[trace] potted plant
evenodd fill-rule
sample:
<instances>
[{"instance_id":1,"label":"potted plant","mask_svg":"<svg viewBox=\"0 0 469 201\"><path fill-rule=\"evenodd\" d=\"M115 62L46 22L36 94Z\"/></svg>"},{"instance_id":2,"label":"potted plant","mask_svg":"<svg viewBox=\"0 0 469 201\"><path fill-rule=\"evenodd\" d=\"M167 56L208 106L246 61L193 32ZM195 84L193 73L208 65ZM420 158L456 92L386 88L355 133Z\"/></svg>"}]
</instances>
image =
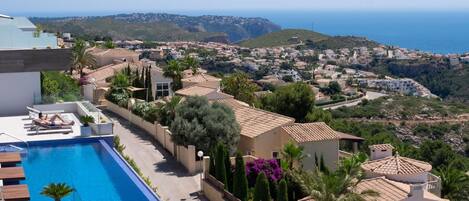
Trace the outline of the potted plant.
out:
<instances>
[{"instance_id":1,"label":"potted plant","mask_svg":"<svg viewBox=\"0 0 469 201\"><path fill-rule=\"evenodd\" d=\"M94 118L92 116L86 115L87 116L82 116L80 117L80 121L81 121L83 125L80 127L81 131L81 135L84 136L90 136L92 132L91 126L88 124L93 123L94 123Z\"/></svg>"}]
</instances>

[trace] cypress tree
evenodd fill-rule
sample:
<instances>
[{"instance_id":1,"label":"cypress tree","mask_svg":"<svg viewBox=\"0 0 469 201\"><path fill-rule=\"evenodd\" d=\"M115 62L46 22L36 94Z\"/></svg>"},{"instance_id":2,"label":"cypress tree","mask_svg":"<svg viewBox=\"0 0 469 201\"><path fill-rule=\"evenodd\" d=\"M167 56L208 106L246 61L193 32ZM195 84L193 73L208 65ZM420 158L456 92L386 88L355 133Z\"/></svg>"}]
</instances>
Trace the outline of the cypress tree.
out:
<instances>
[{"instance_id":1,"label":"cypress tree","mask_svg":"<svg viewBox=\"0 0 469 201\"><path fill-rule=\"evenodd\" d=\"M235 169L233 181L233 192L234 196L235 196L242 201L247 201L248 193L248 183L245 171L245 165L244 160L241 154L238 152L236 156Z\"/></svg>"},{"instance_id":2,"label":"cypress tree","mask_svg":"<svg viewBox=\"0 0 469 201\"><path fill-rule=\"evenodd\" d=\"M147 70L147 79L146 77L147 85L147 93L148 95L147 102L150 102L154 100L152 92L152 88L151 71L151 65Z\"/></svg>"},{"instance_id":3,"label":"cypress tree","mask_svg":"<svg viewBox=\"0 0 469 201\"><path fill-rule=\"evenodd\" d=\"M212 149L210 156L209 172L209 174L215 177L216 177L215 163L216 153L216 149L214 150Z\"/></svg>"},{"instance_id":4,"label":"cypress tree","mask_svg":"<svg viewBox=\"0 0 469 201\"><path fill-rule=\"evenodd\" d=\"M286 180L282 179L279 183L279 186L278 193L276 201L288 201L288 189Z\"/></svg>"},{"instance_id":5,"label":"cypress tree","mask_svg":"<svg viewBox=\"0 0 469 201\"><path fill-rule=\"evenodd\" d=\"M223 144L218 144L216 153L215 164L215 172L217 180L218 180L224 184L226 189L228 187L227 182L226 171L224 159L225 152L224 149L225 149Z\"/></svg>"},{"instance_id":6,"label":"cypress tree","mask_svg":"<svg viewBox=\"0 0 469 201\"><path fill-rule=\"evenodd\" d=\"M315 166L317 168L319 168L319 163L318 158L316 153L314 154Z\"/></svg>"},{"instance_id":7,"label":"cypress tree","mask_svg":"<svg viewBox=\"0 0 469 201\"><path fill-rule=\"evenodd\" d=\"M227 188L229 192L233 192L233 174L231 166L230 154L227 148L225 146L224 153L224 161L226 170L227 182L228 186Z\"/></svg>"},{"instance_id":8,"label":"cypress tree","mask_svg":"<svg viewBox=\"0 0 469 201\"><path fill-rule=\"evenodd\" d=\"M257 177L254 192L254 196L253 201L271 201L269 183L264 172L261 172Z\"/></svg>"},{"instance_id":9,"label":"cypress tree","mask_svg":"<svg viewBox=\"0 0 469 201\"><path fill-rule=\"evenodd\" d=\"M329 172L329 171L325 164L323 155L321 155L320 160L320 168L319 166L320 171L326 174L330 173Z\"/></svg>"}]
</instances>

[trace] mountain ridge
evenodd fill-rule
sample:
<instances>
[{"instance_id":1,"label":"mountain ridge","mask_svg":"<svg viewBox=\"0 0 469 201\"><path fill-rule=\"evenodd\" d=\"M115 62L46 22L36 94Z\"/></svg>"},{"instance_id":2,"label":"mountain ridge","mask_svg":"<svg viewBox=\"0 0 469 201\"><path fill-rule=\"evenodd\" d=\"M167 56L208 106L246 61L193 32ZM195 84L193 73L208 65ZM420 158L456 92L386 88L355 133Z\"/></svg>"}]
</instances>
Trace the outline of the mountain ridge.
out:
<instances>
[{"instance_id":1,"label":"mountain ridge","mask_svg":"<svg viewBox=\"0 0 469 201\"><path fill-rule=\"evenodd\" d=\"M132 13L130 14L122 14L103 16L71 17L45 18L34 17L29 19L34 22L41 25L45 30L55 32L71 32L76 35L95 35L110 36L117 39L127 39L158 40L167 41L180 39L185 40L209 41L213 37L218 38L225 37L225 42L235 42L260 36L275 31L281 30L281 27L264 18L255 17L247 18L243 17L225 16L209 15L193 16L163 13ZM154 36L160 34L160 37ZM215 41L219 43L224 41ZM153 26L161 26L156 28ZM101 25L104 28L100 29Z\"/></svg>"}]
</instances>

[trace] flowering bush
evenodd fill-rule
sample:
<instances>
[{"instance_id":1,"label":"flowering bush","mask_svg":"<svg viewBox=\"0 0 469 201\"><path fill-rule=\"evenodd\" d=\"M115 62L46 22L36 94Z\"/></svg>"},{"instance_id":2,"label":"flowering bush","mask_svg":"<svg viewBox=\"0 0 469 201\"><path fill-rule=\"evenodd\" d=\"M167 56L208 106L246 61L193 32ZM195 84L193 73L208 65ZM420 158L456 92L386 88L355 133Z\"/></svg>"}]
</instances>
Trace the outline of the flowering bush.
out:
<instances>
[{"instance_id":1,"label":"flowering bush","mask_svg":"<svg viewBox=\"0 0 469 201\"><path fill-rule=\"evenodd\" d=\"M246 172L250 186L255 184L256 179L258 175L262 172L264 172L264 173L271 182L276 182L280 180L282 178L283 174L282 170L277 160L275 159L266 160L264 159L257 159L255 160L247 163L246 166Z\"/></svg>"}]
</instances>

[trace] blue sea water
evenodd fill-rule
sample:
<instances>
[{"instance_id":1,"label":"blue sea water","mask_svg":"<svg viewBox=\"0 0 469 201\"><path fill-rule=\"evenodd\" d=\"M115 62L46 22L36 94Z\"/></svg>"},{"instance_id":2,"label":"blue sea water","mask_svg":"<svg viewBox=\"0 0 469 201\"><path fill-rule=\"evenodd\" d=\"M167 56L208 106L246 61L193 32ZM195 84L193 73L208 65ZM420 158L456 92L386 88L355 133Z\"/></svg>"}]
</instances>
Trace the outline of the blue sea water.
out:
<instances>
[{"instance_id":1,"label":"blue sea water","mask_svg":"<svg viewBox=\"0 0 469 201\"><path fill-rule=\"evenodd\" d=\"M268 19L279 25L283 28L299 28L311 30L331 35L346 35L363 36L384 44L445 54L450 53L464 53L469 52L469 11L465 12L461 11L449 12L428 11L424 12L408 12L388 11L384 12L358 11L256 11L227 11L221 12L214 11L205 13L189 12L184 13L191 15L206 14L229 15L249 17L263 17Z\"/></svg>"},{"instance_id":2,"label":"blue sea water","mask_svg":"<svg viewBox=\"0 0 469 201\"><path fill-rule=\"evenodd\" d=\"M31 146L28 150L27 155L23 157L22 165L25 171L26 176L26 180L22 182L28 185L32 201L49 201L51 199L40 194L44 186L52 182L64 182L76 189L74 193L62 200L67 201L142 201L147 200L143 194L113 159L100 143L81 143L75 144L55 146Z\"/></svg>"},{"instance_id":3,"label":"blue sea water","mask_svg":"<svg viewBox=\"0 0 469 201\"><path fill-rule=\"evenodd\" d=\"M279 25L283 28L297 28L308 29L331 35L348 35L363 36L384 44L445 54L452 53L464 53L469 52L469 11L400 11L385 11L381 12L375 11L257 11L215 10L213 11L153 11L156 12L162 12L191 15L222 15L248 17L263 17L268 19ZM23 15L30 16L64 16L77 15L81 16L90 15L107 15L112 14L138 12L136 11L120 11L118 12L84 13L23 13ZM153 12L149 10L147 12Z\"/></svg>"}]
</instances>

